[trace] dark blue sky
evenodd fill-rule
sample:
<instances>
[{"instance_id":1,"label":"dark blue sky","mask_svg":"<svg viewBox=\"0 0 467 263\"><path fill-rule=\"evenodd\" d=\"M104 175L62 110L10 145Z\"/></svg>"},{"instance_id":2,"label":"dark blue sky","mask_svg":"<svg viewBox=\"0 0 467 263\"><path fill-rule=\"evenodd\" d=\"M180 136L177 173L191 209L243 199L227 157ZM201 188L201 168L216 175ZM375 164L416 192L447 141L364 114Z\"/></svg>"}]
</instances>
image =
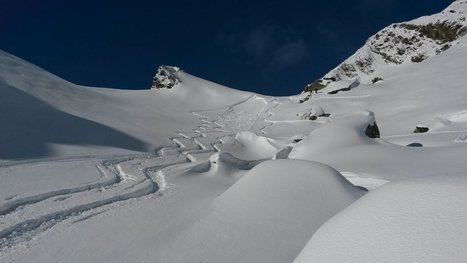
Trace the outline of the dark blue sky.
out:
<instances>
[{"instance_id":1,"label":"dark blue sky","mask_svg":"<svg viewBox=\"0 0 467 263\"><path fill-rule=\"evenodd\" d=\"M135 89L149 87L156 68L159 64L176 65L194 75L235 88L273 95L289 95L299 93L305 84L323 75L362 46L368 37L387 25L440 11L452 2L448 0L365 0L281 1L277 0L259 1L186 1L182 0L148 1L134 0L130 1L90 0L73 1L55 0L0 0L0 49L21 57L67 80L83 85Z\"/></svg>"}]
</instances>

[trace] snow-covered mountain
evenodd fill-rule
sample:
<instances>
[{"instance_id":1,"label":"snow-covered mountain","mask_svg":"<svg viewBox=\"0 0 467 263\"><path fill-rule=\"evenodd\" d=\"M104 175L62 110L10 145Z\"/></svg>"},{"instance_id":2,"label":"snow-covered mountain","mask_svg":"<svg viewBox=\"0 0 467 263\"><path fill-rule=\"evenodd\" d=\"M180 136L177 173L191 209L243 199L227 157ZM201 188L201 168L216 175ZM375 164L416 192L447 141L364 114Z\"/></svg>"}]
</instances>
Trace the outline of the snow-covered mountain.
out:
<instances>
[{"instance_id":1,"label":"snow-covered mountain","mask_svg":"<svg viewBox=\"0 0 467 263\"><path fill-rule=\"evenodd\" d=\"M437 55L459 44L459 39L463 36L467 34L467 23L466 19L467 9L467 2L463 0L457 0L441 12L433 15L422 17L406 22L392 24L378 32L367 40L364 46L354 54L328 73L322 78L306 86L304 91L310 91L323 88L336 81L345 80L353 82L357 81L362 83L371 84L385 79L386 75L396 70L402 65L420 63Z\"/></svg>"},{"instance_id":2,"label":"snow-covered mountain","mask_svg":"<svg viewBox=\"0 0 467 263\"><path fill-rule=\"evenodd\" d=\"M467 150L467 38L464 34L467 1L456 1L441 13L388 27L371 38L362 49L328 74L317 92L287 97L273 97L236 90L195 77L175 67L163 66L158 69L151 89L134 91L79 86L62 79L10 54L0 51L0 262L357 262L463 262L467 256L466 162ZM420 53L426 59L417 63ZM351 66L356 70L342 71Z\"/></svg>"}]
</instances>

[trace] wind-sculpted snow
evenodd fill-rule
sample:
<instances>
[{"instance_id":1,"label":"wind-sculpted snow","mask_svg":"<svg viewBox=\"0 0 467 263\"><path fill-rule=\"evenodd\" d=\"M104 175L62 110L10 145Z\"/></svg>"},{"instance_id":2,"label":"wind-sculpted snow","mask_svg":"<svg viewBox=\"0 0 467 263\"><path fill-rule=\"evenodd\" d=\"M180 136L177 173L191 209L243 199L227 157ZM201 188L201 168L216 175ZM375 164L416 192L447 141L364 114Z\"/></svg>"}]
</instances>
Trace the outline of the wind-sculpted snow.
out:
<instances>
[{"instance_id":1,"label":"wind-sculpted snow","mask_svg":"<svg viewBox=\"0 0 467 263\"><path fill-rule=\"evenodd\" d=\"M184 171L187 173L232 174L224 180L235 182L242 175L235 170L249 170L263 160L247 161L238 159L227 153L221 153L209 158L231 140L235 140L236 132L242 128L232 124L232 113L242 117L241 112L234 112L237 104L229 107L213 110L217 112L225 112L215 119L204 116L203 114L213 114L209 111L193 112L193 116L198 117L200 125L189 131L177 132L178 136L171 137L173 145L160 148L155 154L141 155L130 155L105 159L95 164L95 173L100 175L98 181L31 195L8 197L0 206L0 245L4 248L26 241L35 236L72 217L76 217L86 212L121 201L158 193L160 194L169 187L168 178L173 171L179 169L185 170L183 165L193 163L192 167ZM88 165L95 162L94 157L74 160L43 161L48 165L57 169L66 171L68 166L72 167L76 161ZM253 123L265 123L265 118L268 114L258 113L255 118L247 117L250 122L249 126L254 127ZM260 102L258 106L265 107L266 101L254 99L252 103L250 99L243 101L255 110L255 103ZM29 165L19 163L17 169L25 169ZM15 163L8 165L9 169L15 169ZM274 155L276 151L271 151L269 158ZM258 125L256 132L264 126Z\"/></svg>"},{"instance_id":2,"label":"wind-sculpted snow","mask_svg":"<svg viewBox=\"0 0 467 263\"><path fill-rule=\"evenodd\" d=\"M50 144L81 145L94 145L99 146L116 147L136 151L144 151L149 148L147 144L129 135L102 124L60 111L24 92L0 82L0 119L2 120L0 142L0 159L20 159L35 158L48 155L53 154L53 150Z\"/></svg>"},{"instance_id":3,"label":"wind-sculpted snow","mask_svg":"<svg viewBox=\"0 0 467 263\"><path fill-rule=\"evenodd\" d=\"M158 147L154 154L137 154L85 156L76 159L63 157L38 162L50 166L49 171L63 171L63 178L54 178L61 187L41 192L39 187L30 195L26 193L7 196L0 206L0 243L2 254L13 255L16 247L30 243L38 237L62 233L68 226L78 224L91 224L87 221L99 220L96 226L101 224L101 215L106 215L108 207L118 208L127 202L145 203L147 200L168 198L167 205L181 202L187 199L171 199L173 195L188 195L191 204L196 207L201 205L202 210L207 209L202 204L224 192L251 169L266 160L274 158L286 158L294 139L288 138L273 139L266 137L269 129L284 118L271 121L281 104L294 104L294 100L270 98L257 95L251 95L236 103L208 110L190 111L192 118L197 119L197 124L188 129L175 131L170 139L171 145ZM94 167L94 179L89 182L69 186L65 183L68 176L78 176L75 170L79 163ZM4 166L15 170L20 174L22 170L34 172L33 166L27 162L11 162ZM171 253L169 249L160 254L163 258L167 253ZM39 257L47 257L54 254L47 254ZM154 257L152 250L146 251ZM184 258L192 252L187 251ZM187 217L188 221L196 218ZM178 90L180 94L186 91ZM177 218L185 217L180 214ZM290 116L296 115L291 112Z\"/></svg>"},{"instance_id":4,"label":"wind-sculpted snow","mask_svg":"<svg viewBox=\"0 0 467 263\"><path fill-rule=\"evenodd\" d=\"M294 263L333 262L346 263L344 262L463 262L467 256L467 227L465 223L467 219L466 203L467 199L467 179L465 175L457 176L440 174L434 177L427 177L391 183L368 194L327 222L316 232Z\"/></svg>"},{"instance_id":5,"label":"wind-sculpted snow","mask_svg":"<svg viewBox=\"0 0 467 263\"><path fill-rule=\"evenodd\" d=\"M370 81L328 79L331 83L325 89L290 97L271 97L234 90L171 68L167 75L178 81L169 89L131 91L84 87L72 84L26 62L0 51L0 156L0 262L231 262L375 262L465 262L465 188L467 126L466 87L467 36L455 35L443 25L434 26L433 18L457 18L465 24L466 1L461 0L438 15L421 18L401 28L422 33L432 40L422 43L422 47L431 57L419 63L409 61L393 67L381 67L370 74L382 74ZM440 37L456 39L449 48L439 53L434 49ZM395 59L409 58L415 50L403 54L382 45L382 50L398 53ZM366 71L367 60L355 61ZM424 128L425 133L413 133L416 126ZM432 28L438 28L447 35L438 35ZM394 30L406 36L396 28L385 33L389 37Z\"/></svg>"},{"instance_id":6,"label":"wind-sculpted snow","mask_svg":"<svg viewBox=\"0 0 467 263\"><path fill-rule=\"evenodd\" d=\"M1 205L0 216L2 220L0 227L0 238L2 245L9 245L22 239L27 238L36 233L43 231L64 220L72 216L76 216L85 211L103 206L112 203L153 193L158 190L157 180L153 178L143 170L136 169L130 176L123 167L132 168L136 162L141 162L141 159L136 157L127 157L113 160L107 160L103 161L96 167L98 172L103 173L103 180L96 183L81 185L76 187L58 190L36 195L7 201ZM64 165L60 163L58 165Z\"/></svg>"},{"instance_id":7,"label":"wind-sculpted snow","mask_svg":"<svg viewBox=\"0 0 467 263\"><path fill-rule=\"evenodd\" d=\"M331 168L321 164L311 162L294 160L275 160L261 163L246 174L234 185L214 200L206 215L193 225L169 238L161 247L157 248L154 260L161 262L291 262L304 244L317 228L329 218L361 196L364 193L345 180L343 176ZM248 237L248 242L243 238Z\"/></svg>"},{"instance_id":8,"label":"wind-sculpted snow","mask_svg":"<svg viewBox=\"0 0 467 263\"><path fill-rule=\"evenodd\" d=\"M298 143L289 156L291 158L318 161L332 166L341 171L353 172L353 176L360 174L363 178L368 177L371 182L374 178L385 181L391 181L405 179L414 177L444 174L446 170L454 174L463 174L467 169L467 164L465 160L465 147L461 145L445 145L434 147L410 147L390 143L384 139L371 139L365 135L365 128L375 121L373 113L366 111L360 111L346 116L327 125L322 126L311 133L309 137Z\"/></svg>"}]
</instances>

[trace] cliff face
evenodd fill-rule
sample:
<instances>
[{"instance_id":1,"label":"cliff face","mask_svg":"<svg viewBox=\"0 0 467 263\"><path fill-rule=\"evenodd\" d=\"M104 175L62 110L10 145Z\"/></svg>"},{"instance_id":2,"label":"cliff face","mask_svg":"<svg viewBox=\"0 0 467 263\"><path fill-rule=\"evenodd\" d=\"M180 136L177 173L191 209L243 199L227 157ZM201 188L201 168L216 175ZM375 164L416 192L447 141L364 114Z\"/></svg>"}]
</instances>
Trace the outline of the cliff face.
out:
<instances>
[{"instance_id":1,"label":"cliff face","mask_svg":"<svg viewBox=\"0 0 467 263\"><path fill-rule=\"evenodd\" d=\"M363 83L369 83L379 81L384 73L399 65L422 62L445 51L458 43L459 39L467 34L467 24L466 20L467 8L467 1L464 0L460 1L455 1L448 7L440 13L423 17L407 22L393 24L385 28L369 38L363 47L359 49L356 53L332 70L320 80L313 82L321 84L319 86L310 84L305 87L305 91L309 91L326 87L329 83L341 80L357 80Z\"/></svg>"}]
</instances>

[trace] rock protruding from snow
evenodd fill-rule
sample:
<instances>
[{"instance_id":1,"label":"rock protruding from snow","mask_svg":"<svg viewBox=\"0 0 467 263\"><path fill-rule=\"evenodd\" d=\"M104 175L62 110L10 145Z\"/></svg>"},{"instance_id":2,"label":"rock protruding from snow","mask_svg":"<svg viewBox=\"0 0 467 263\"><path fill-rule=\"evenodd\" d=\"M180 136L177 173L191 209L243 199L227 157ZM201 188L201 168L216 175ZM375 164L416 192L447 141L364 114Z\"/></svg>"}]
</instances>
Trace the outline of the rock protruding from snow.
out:
<instances>
[{"instance_id":1,"label":"rock protruding from snow","mask_svg":"<svg viewBox=\"0 0 467 263\"><path fill-rule=\"evenodd\" d=\"M321 117L326 116L326 114L322 107L318 106L314 107L313 107L309 113L303 116L305 117L302 118L309 120L315 120L319 118L317 117Z\"/></svg>"},{"instance_id":2,"label":"rock protruding from snow","mask_svg":"<svg viewBox=\"0 0 467 263\"><path fill-rule=\"evenodd\" d=\"M368 125L365 131L365 134L370 138L380 138L380 132L378 127L376 123L377 122L373 122Z\"/></svg>"},{"instance_id":3,"label":"rock protruding from snow","mask_svg":"<svg viewBox=\"0 0 467 263\"><path fill-rule=\"evenodd\" d=\"M179 79L176 75L176 73L181 71L181 69L177 67L167 66L159 66L159 67L155 76L153 79L152 89L170 89L180 83Z\"/></svg>"},{"instance_id":4,"label":"rock protruding from snow","mask_svg":"<svg viewBox=\"0 0 467 263\"><path fill-rule=\"evenodd\" d=\"M293 149L288 158L295 159L314 160L324 152L333 149L348 147L358 145L372 145L376 143L374 139L379 136L379 131L376 125L375 117L373 112L363 110L348 114L342 118L333 121L311 132L309 136L297 144Z\"/></svg>"},{"instance_id":5,"label":"rock protruding from snow","mask_svg":"<svg viewBox=\"0 0 467 263\"><path fill-rule=\"evenodd\" d=\"M327 74L321 79L313 82L305 87L305 91L310 91L310 87L317 88L316 82L320 84L319 88L326 87L329 83L341 80L358 80L367 84L371 83L376 79L380 79L382 74L398 65L404 64L419 63L423 61L439 54L458 44L459 39L467 34L467 23L466 19L467 9L467 1L454 1L451 5L442 12L429 16L422 17L408 22L392 24L371 37L367 41L364 46L353 55Z\"/></svg>"},{"instance_id":6,"label":"rock protruding from snow","mask_svg":"<svg viewBox=\"0 0 467 263\"><path fill-rule=\"evenodd\" d=\"M428 127L416 126L415 131L414 129L414 133L425 133L429 131L429 128Z\"/></svg>"}]
</instances>

